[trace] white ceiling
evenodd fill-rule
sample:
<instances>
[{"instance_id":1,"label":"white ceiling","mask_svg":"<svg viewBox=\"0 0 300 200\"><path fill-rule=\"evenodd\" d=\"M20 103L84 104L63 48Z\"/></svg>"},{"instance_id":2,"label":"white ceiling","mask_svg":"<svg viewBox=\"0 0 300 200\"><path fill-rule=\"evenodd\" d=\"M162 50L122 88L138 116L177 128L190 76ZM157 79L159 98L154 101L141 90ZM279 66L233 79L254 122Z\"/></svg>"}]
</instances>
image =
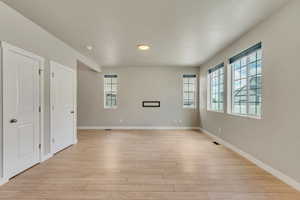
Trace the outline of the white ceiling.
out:
<instances>
[{"instance_id":1,"label":"white ceiling","mask_svg":"<svg viewBox=\"0 0 300 200\"><path fill-rule=\"evenodd\" d=\"M97 61L100 65L109 67L120 66L198 66L261 21L269 16L290 0L1 0L16 9L24 15L79 51ZM145 43L151 45L151 51L137 51L136 44ZM91 53L86 49L86 45L93 45L94 49Z\"/></svg>"}]
</instances>

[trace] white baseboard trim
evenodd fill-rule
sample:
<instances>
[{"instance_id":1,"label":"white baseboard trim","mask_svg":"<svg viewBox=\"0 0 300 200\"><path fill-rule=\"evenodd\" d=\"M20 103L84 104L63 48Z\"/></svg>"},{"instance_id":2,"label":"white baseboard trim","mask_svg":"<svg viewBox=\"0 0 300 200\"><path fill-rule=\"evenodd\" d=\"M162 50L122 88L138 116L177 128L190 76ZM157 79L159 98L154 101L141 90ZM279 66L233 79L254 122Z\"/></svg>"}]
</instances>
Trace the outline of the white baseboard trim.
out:
<instances>
[{"instance_id":1,"label":"white baseboard trim","mask_svg":"<svg viewBox=\"0 0 300 200\"><path fill-rule=\"evenodd\" d=\"M53 155L52 153L48 153L47 155L42 156L42 158L41 162L43 162L51 158Z\"/></svg>"},{"instance_id":2,"label":"white baseboard trim","mask_svg":"<svg viewBox=\"0 0 300 200\"><path fill-rule=\"evenodd\" d=\"M9 179L5 178L0 178L0 185L3 185L9 182Z\"/></svg>"},{"instance_id":3,"label":"white baseboard trim","mask_svg":"<svg viewBox=\"0 0 300 200\"><path fill-rule=\"evenodd\" d=\"M228 148L237 153L248 160L255 164L259 167L263 169L279 179L285 183L289 185L299 191L300 191L300 183L288 176L278 170L275 169L261 161L257 159L253 156L248 153L245 152L233 145L218 137L206 130L202 128L200 128L201 131L209 136L214 140Z\"/></svg>"},{"instance_id":4,"label":"white baseboard trim","mask_svg":"<svg viewBox=\"0 0 300 200\"><path fill-rule=\"evenodd\" d=\"M81 126L76 128L79 130L103 130L107 129L118 130L200 130L200 127L163 127L165 126L160 127L144 126L114 126L110 127L94 126Z\"/></svg>"},{"instance_id":5,"label":"white baseboard trim","mask_svg":"<svg viewBox=\"0 0 300 200\"><path fill-rule=\"evenodd\" d=\"M50 153L49 153L46 155L42 156L40 163L41 163L49 159L54 155ZM4 177L0 178L0 186L5 184L9 182L9 179L7 178L2 178Z\"/></svg>"}]
</instances>

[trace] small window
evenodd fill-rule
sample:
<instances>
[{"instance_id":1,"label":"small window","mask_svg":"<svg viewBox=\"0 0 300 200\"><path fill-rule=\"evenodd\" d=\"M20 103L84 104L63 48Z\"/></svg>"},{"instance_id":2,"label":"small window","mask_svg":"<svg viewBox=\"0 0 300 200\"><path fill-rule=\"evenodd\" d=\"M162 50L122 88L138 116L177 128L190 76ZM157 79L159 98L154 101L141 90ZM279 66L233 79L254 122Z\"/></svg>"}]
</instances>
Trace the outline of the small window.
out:
<instances>
[{"instance_id":1,"label":"small window","mask_svg":"<svg viewBox=\"0 0 300 200\"><path fill-rule=\"evenodd\" d=\"M224 110L224 63L223 63L221 64L220 64L215 67L208 70L208 89L207 87L208 95L208 110L213 111L219 112L223 112Z\"/></svg>"},{"instance_id":2,"label":"small window","mask_svg":"<svg viewBox=\"0 0 300 200\"><path fill-rule=\"evenodd\" d=\"M231 113L244 116L256 117L261 118L262 100L262 47L261 42L245 51L234 57L230 59L231 74Z\"/></svg>"},{"instance_id":3,"label":"small window","mask_svg":"<svg viewBox=\"0 0 300 200\"><path fill-rule=\"evenodd\" d=\"M104 75L104 108L110 109L111 108L117 108L117 98L118 80L118 76L116 75Z\"/></svg>"},{"instance_id":4,"label":"small window","mask_svg":"<svg viewBox=\"0 0 300 200\"><path fill-rule=\"evenodd\" d=\"M192 75L183 75L183 108L196 108L197 92L197 76L194 74L190 74Z\"/></svg>"}]
</instances>

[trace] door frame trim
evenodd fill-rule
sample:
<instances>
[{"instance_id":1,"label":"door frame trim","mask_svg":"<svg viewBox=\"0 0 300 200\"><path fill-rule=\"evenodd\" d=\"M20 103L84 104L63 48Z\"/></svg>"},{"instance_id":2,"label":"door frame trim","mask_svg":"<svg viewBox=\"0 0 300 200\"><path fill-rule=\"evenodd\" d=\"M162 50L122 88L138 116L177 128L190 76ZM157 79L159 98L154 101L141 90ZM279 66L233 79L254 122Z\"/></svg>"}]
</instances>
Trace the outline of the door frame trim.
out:
<instances>
[{"instance_id":1,"label":"door frame trim","mask_svg":"<svg viewBox=\"0 0 300 200\"><path fill-rule=\"evenodd\" d=\"M54 73L53 70L53 66L55 65L60 67L66 70L73 72L74 78L73 76L74 90L74 95L73 99L74 103L74 128L72 145L77 144L78 141L77 136L77 72L76 70L52 60L50 62L50 149L51 155L53 155L57 152L54 151L53 140L53 134L54 136L53 129L53 102L53 95L54 91L53 78L52 74Z\"/></svg>"},{"instance_id":2,"label":"door frame trim","mask_svg":"<svg viewBox=\"0 0 300 200\"><path fill-rule=\"evenodd\" d=\"M42 162L44 154L45 154L44 143L44 105L45 107L44 100L44 74L45 60L44 58L33 53L23 49L10 44L4 41L0 41L1 55L1 70L2 72L3 64L3 51L5 50L12 51L14 52L33 59L39 62L39 69L41 72L39 76L39 105L41 109L39 113L39 144L41 144L41 148L37 151L39 151L39 163ZM3 140L4 136L3 117L3 113L2 115L2 162L3 160L2 167L2 178L3 180L7 180L11 177L7 177L7 173L5 170L6 160L5 149L5 145ZM3 73L1 73L1 79L3 85ZM1 105L3 109L3 100L4 96L3 95ZM2 94L4 89L2 84L1 93L2 91Z\"/></svg>"}]
</instances>

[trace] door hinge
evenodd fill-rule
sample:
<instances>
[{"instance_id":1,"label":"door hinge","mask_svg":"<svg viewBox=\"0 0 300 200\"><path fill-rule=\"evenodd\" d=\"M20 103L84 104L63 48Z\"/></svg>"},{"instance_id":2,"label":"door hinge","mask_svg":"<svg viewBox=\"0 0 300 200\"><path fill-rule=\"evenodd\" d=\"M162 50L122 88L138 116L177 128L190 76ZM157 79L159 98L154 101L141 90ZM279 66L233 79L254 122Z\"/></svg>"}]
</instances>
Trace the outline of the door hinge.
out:
<instances>
[{"instance_id":1,"label":"door hinge","mask_svg":"<svg viewBox=\"0 0 300 200\"><path fill-rule=\"evenodd\" d=\"M54 72L52 72L52 78L54 78L55 74L54 76Z\"/></svg>"},{"instance_id":2,"label":"door hinge","mask_svg":"<svg viewBox=\"0 0 300 200\"><path fill-rule=\"evenodd\" d=\"M43 70L41 69L39 69L38 72L39 75L41 75Z\"/></svg>"},{"instance_id":3,"label":"door hinge","mask_svg":"<svg viewBox=\"0 0 300 200\"><path fill-rule=\"evenodd\" d=\"M53 137L52 139L52 143L55 143L55 139Z\"/></svg>"},{"instance_id":4,"label":"door hinge","mask_svg":"<svg viewBox=\"0 0 300 200\"><path fill-rule=\"evenodd\" d=\"M39 111L41 114L41 106L39 106Z\"/></svg>"},{"instance_id":5,"label":"door hinge","mask_svg":"<svg viewBox=\"0 0 300 200\"><path fill-rule=\"evenodd\" d=\"M41 149L41 144L40 145L39 143L38 148Z\"/></svg>"}]
</instances>

